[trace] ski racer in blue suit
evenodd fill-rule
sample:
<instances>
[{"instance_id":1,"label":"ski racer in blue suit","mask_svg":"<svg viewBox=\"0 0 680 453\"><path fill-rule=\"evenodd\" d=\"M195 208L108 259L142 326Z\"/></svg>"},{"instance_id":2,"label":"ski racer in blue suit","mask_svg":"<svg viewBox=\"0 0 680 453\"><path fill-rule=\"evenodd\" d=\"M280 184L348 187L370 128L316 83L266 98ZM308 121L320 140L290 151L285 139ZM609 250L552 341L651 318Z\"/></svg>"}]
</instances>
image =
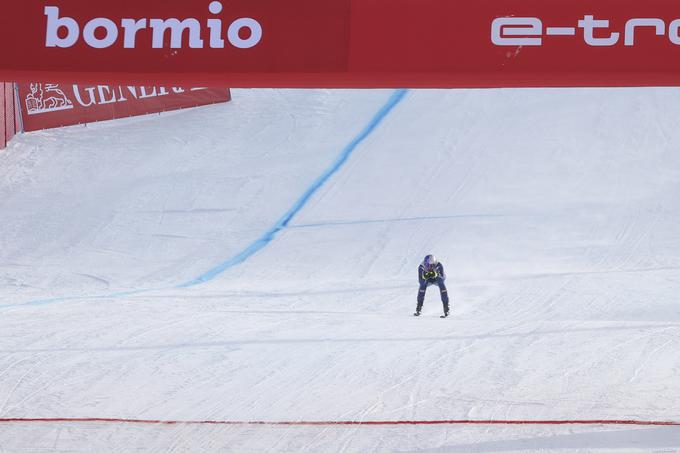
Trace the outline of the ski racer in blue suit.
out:
<instances>
[{"instance_id":1,"label":"ski racer in blue suit","mask_svg":"<svg viewBox=\"0 0 680 453\"><path fill-rule=\"evenodd\" d=\"M444 311L444 317L447 317L449 313L449 299L447 289L444 282L446 277L443 265L432 255L427 255L418 269L418 276L420 285L417 300L417 307L414 316L419 316L421 312L427 287L436 284L439 288Z\"/></svg>"}]
</instances>

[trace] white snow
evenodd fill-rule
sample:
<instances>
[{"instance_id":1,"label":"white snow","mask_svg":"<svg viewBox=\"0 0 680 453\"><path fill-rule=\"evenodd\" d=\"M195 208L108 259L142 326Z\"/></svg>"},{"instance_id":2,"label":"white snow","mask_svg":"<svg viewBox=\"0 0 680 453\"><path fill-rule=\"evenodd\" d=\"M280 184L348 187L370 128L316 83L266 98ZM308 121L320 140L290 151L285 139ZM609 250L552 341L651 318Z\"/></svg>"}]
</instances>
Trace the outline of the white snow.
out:
<instances>
[{"instance_id":1,"label":"white snow","mask_svg":"<svg viewBox=\"0 0 680 453\"><path fill-rule=\"evenodd\" d=\"M0 159L0 418L63 418L98 417L176 420L294 421L299 420L599 419L680 420L680 89L634 89L410 91L270 244L205 284L176 288L237 255L270 230L383 107L393 91L235 90L233 103L174 113L19 136ZM680 451L680 427L586 426L334 426L313 427L176 425L170 426L97 423L0 423L0 452L69 451L400 451L457 452L480 451ZM429 289L422 318L412 318L417 290L416 268L426 253L435 253L446 266L453 316L443 321L437 291Z\"/></svg>"}]
</instances>

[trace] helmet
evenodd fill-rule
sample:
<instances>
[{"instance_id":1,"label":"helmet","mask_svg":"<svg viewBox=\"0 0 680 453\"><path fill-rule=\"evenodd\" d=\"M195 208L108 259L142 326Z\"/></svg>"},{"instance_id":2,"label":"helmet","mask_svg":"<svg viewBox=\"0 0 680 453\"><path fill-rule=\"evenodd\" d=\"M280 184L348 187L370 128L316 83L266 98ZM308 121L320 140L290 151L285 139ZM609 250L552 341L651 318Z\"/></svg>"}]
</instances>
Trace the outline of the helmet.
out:
<instances>
[{"instance_id":1,"label":"helmet","mask_svg":"<svg viewBox=\"0 0 680 453\"><path fill-rule=\"evenodd\" d=\"M438 263L434 255L427 255L424 259L423 263L426 269L433 269Z\"/></svg>"}]
</instances>

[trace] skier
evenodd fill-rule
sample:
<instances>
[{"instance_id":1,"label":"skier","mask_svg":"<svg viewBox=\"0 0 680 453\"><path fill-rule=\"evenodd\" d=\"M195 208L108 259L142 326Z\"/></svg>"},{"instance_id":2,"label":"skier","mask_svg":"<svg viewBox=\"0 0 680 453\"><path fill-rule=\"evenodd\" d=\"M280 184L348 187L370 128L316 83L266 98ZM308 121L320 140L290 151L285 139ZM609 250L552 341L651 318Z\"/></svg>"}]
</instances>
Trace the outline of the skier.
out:
<instances>
[{"instance_id":1,"label":"skier","mask_svg":"<svg viewBox=\"0 0 680 453\"><path fill-rule=\"evenodd\" d=\"M418 269L419 285L420 283L419 292L417 298L417 307L414 316L420 316L425 296L426 290L428 286L436 284L439 288L444 311L443 319L449 315L449 301L447 289L444 282L446 278L443 265L432 255L427 255Z\"/></svg>"}]
</instances>

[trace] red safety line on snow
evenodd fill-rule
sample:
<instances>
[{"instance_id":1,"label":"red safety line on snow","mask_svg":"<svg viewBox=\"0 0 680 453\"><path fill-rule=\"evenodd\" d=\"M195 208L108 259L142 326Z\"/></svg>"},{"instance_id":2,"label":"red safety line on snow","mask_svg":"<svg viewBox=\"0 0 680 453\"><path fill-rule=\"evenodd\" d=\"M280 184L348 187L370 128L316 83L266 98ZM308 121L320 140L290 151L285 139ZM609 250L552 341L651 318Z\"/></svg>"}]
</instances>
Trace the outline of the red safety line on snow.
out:
<instances>
[{"instance_id":1,"label":"red safety line on snow","mask_svg":"<svg viewBox=\"0 0 680 453\"><path fill-rule=\"evenodd\" d=\"M245 426L249 425L280 426L353 426L359 425L374 426L409 425L627 425L650 426L680 426L680 421L613 420L410 420L388 421L237 421L215 420L156 420L109 418L0 418L0 423L111 423L134 424L183 425L228 425Z\"/></svg>"}]
</instances>

